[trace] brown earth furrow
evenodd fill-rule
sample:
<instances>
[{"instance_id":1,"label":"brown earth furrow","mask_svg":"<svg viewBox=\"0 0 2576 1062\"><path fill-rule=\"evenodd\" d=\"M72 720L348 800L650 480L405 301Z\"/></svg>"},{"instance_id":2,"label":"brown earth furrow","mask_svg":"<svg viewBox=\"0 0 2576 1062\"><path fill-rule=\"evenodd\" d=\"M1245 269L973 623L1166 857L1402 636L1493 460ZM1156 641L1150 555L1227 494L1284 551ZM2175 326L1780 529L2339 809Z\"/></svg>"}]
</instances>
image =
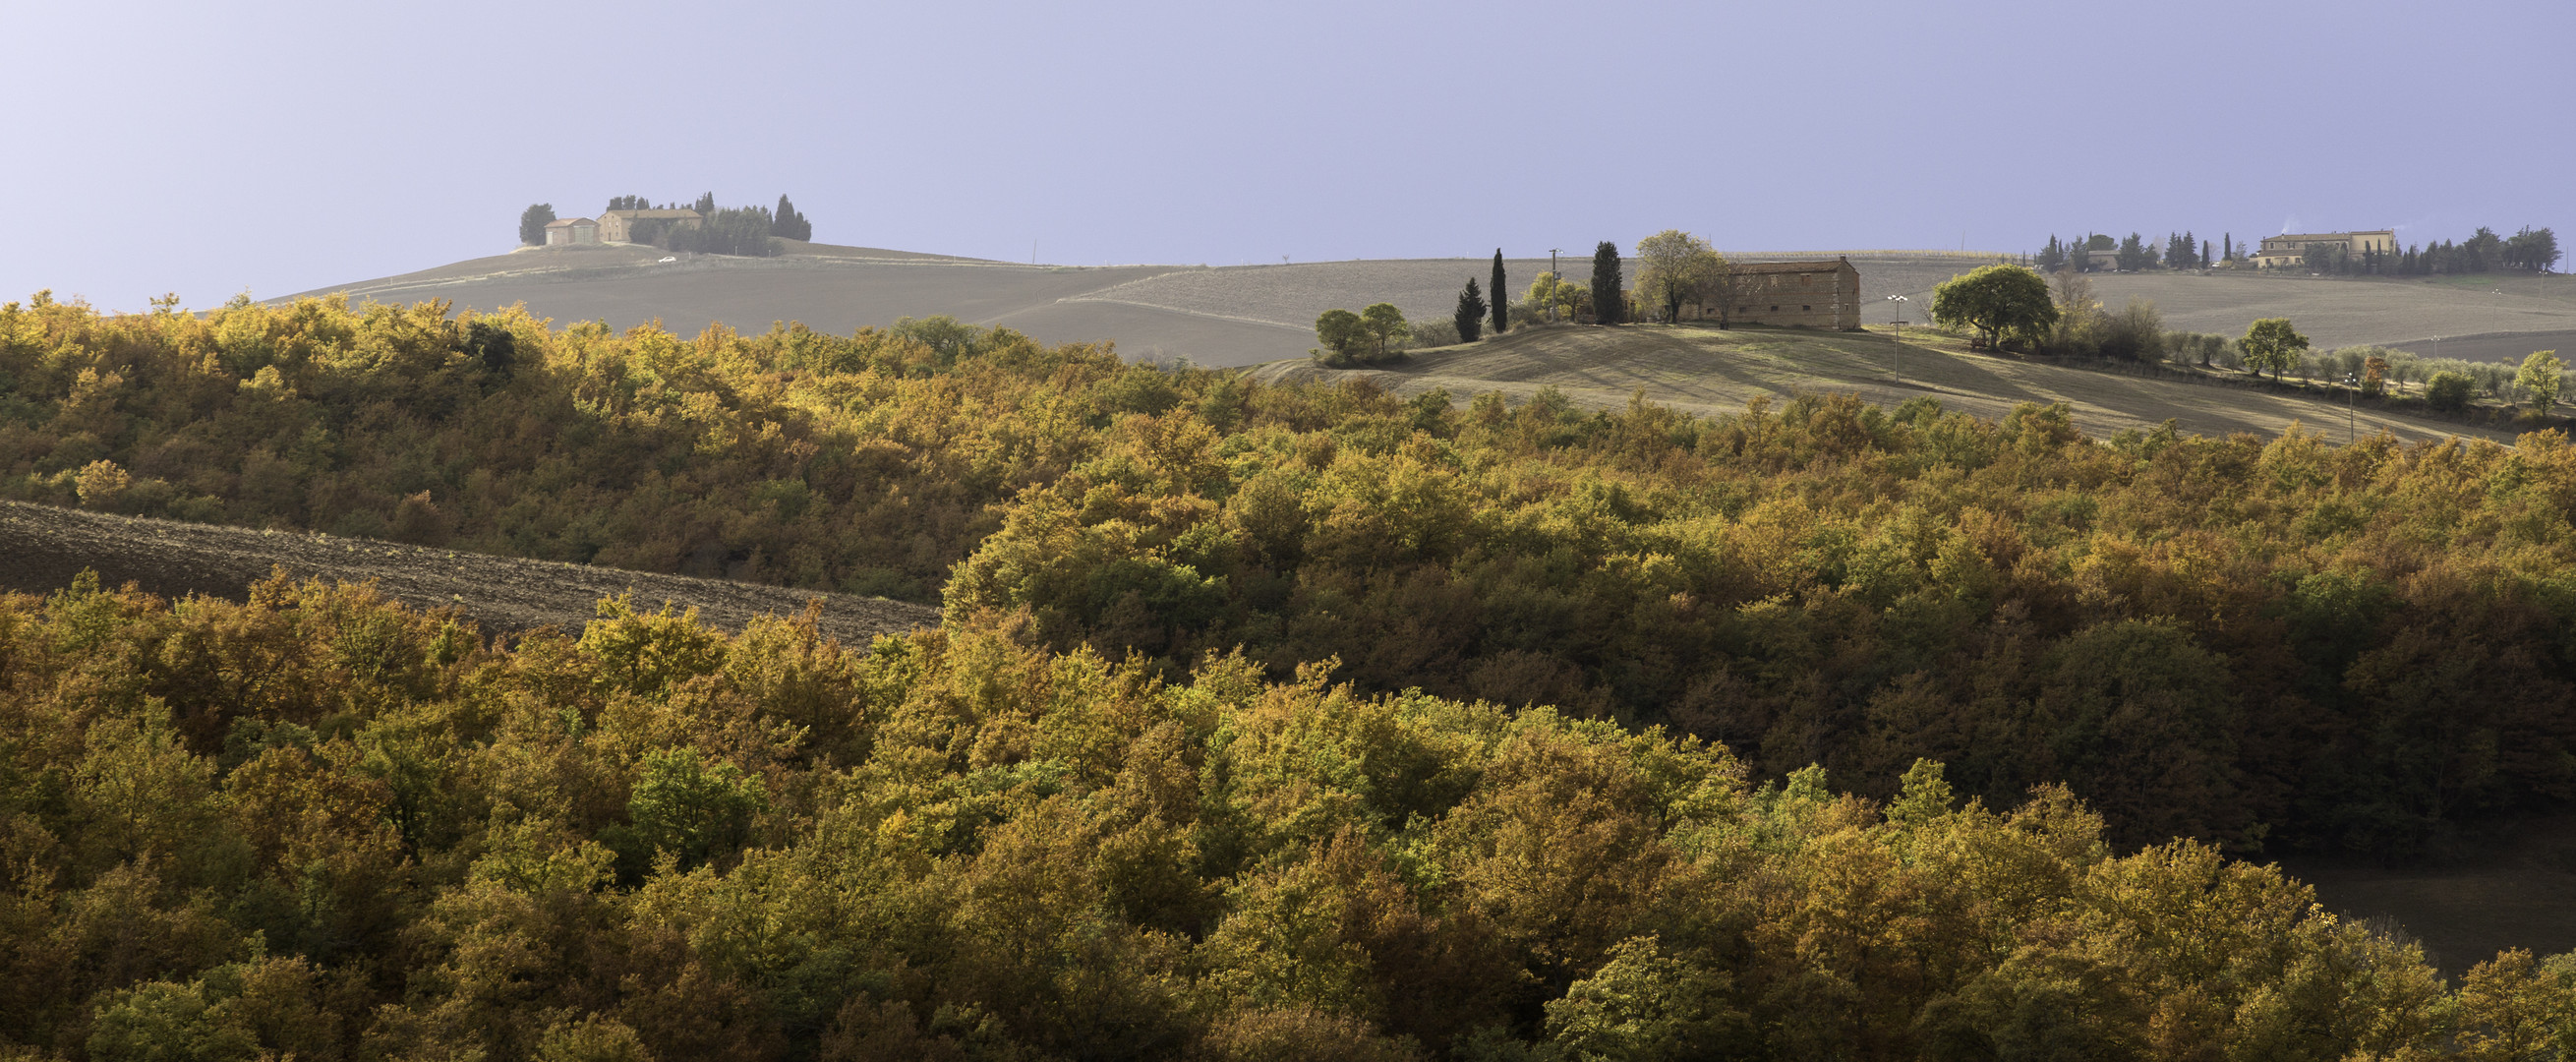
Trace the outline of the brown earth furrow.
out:
<instances>
[{"instance_id":1,"label":"brown earth furrow","mask_svg":"<svg viewBox=\"0 0 2576 1062\"><path fill-rule=\"evenodd\" d=\"M818 630L851 645L939 622L936 608L891 600L487 555L303 532L260 531L99 514L26 503L0 502L0 589L43 594L66 587L83 569L95 570L105 586L133 585L174 600L191 594L244 601L249 586L281 568L295 578L374 584L385 597L422 609L452 608L492 633L512 633L550 626L577 633L603 597L630 594L637 608L696 608L703 621L735 633L760 615L792 616L819 602Z\"/></svg>"}]
</instances>

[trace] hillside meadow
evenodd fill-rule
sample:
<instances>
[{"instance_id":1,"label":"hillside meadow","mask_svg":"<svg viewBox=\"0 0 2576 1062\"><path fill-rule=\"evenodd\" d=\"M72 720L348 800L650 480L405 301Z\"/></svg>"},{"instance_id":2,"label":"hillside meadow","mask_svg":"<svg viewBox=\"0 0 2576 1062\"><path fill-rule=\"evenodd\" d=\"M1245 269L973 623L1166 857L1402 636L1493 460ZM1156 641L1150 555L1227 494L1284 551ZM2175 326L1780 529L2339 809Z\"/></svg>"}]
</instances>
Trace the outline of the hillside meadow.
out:
<instances>
[{"instance_id":1,"label":"hillside meadow","mask_svg":"<svg viewBox=\"0 0 2576 1062\"><path fill-rule=\"evenodd\" d=\"M10 854L0 1038L64 1057L1031 1058L1520 1058L2521 1057L2576 1036L2576 966L2508 951L2447 986L2411 942L2330 916L2263 858L2302 849L2407 858L2498 818L2564 807L2576 788L2569 678L2576 451L2554 432L2494 443L2081 431L2063 405L2027 404L1999 418L1811 395L1700 417L1644 402L1592 412L1543 387L1519 403L1167 370L936 319L889 330L666 333L326 300L115 317L46 300L0 306L0 494L26 501L940 601L941 628L856 647L775 618L734 635L613 600L583 629L495 642L453 615L394 607L361 588L270 581L242 600L163 601L88 584L0 603L0 842Z\"/></svg>"}]
</instances>

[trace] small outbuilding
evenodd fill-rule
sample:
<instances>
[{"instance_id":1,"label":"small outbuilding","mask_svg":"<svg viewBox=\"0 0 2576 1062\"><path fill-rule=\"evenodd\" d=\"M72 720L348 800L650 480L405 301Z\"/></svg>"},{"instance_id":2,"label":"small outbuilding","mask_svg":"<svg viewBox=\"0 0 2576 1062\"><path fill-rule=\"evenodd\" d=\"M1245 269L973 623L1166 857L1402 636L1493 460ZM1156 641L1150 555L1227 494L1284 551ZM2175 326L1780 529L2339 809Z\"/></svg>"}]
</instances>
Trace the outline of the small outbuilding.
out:
<instances>
[{"instance_id":1,"label":"small outbuilding","mask_svg":"<svg viewBox=\"0 0 2576 1062\"><path fill-rule=\"evenodd\" d=\"M545 227L545 245L550 246L584 244L597 244L601 242L599 223L589 218L556 219Z\"/></svg>"}]
</instances>

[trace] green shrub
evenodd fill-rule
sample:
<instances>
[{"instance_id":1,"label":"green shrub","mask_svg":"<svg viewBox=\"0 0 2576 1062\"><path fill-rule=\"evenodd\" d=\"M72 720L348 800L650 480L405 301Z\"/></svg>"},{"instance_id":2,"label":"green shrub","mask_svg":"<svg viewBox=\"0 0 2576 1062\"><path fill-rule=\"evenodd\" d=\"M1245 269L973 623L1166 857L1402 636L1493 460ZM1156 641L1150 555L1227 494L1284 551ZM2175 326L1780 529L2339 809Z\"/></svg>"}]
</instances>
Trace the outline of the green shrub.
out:
<instances>
[{"instance_id":1,"label":"green shrub","mask_svg":"<svg viewBox=\"0 0 2576 1062\"><path fill-rule=\"evenodd\" d=\"M2476 384L2468 375L2446 370L2437 372L2426 383L2426 398L2428 405L2436 409L2455 412L2464 409L2475 392Z\"/></svg>"}]
</instances>

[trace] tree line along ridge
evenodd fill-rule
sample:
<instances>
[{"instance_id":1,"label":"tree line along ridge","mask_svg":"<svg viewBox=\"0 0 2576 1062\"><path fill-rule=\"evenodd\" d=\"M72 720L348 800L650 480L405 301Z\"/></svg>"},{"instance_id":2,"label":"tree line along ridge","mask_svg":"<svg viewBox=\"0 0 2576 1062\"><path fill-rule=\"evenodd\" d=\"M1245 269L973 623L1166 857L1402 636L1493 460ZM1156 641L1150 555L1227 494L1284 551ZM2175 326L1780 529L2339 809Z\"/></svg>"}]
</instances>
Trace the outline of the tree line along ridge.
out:
<instances>
[{"instance_id":1,"label":"tree line along ridge","mask_svg":"<svg viewBox=\"0 0 2576 1062\"><path fill-rule=\"evenodd\" d=\"M787 195L781 195L775 209L761 206L718 208L713 192L707 192L685 208L673 202L656 207L644 196L612 196L599 222L588 218L558 219L550 202L534 204L524 210L518 226L521 246L610 242L630 242L681 252L763 257L779 254L778 239L811 241L812 223L798 212Z\"/></svg>"}]
</instances>

